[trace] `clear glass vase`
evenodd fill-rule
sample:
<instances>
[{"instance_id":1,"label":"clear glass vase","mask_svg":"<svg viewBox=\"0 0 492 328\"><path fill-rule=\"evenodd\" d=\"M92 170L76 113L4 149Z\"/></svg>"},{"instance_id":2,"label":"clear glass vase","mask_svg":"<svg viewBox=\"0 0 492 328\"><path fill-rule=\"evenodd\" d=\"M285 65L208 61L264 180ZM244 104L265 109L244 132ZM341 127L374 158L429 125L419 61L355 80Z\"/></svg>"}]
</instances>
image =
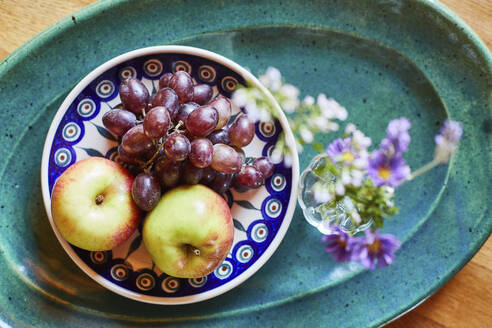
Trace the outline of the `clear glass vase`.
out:
<instances>
[{"instance_id":1,"label":"clear glass vase","mask_svg":"<svg viewBox=\"0 0 492 328\"><path fill-rule=\"evenodd\" d=\"M308 223L314 226L323 234L329 234L334 226L338 226L344 231L348 233L353 234L366 230L373 224L373 220L369 218L363 218L361 223L356 223L349 214L357 210L349 197L345 197L340 201L336 203L330 202L321 202L315 199L313 190L318 184L329 185L335 185L336 179L335 175L327 174L320 176L315 173L316 168L324 164L329 158L328 154L322 153L313 158L309 166L302 172L299 185L299 194L298 201L303 211L304 216Z\"/></svg>"}]
</instances>

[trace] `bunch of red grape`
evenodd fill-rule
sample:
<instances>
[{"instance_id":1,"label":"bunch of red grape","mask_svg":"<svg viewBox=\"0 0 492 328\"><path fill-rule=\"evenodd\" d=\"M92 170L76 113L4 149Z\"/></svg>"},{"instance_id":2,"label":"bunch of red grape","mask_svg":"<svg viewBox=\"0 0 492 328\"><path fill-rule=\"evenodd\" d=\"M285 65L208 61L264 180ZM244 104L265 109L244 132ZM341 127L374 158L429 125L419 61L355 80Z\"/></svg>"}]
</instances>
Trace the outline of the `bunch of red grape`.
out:
<instances>
[{"instance_id":1,"label":"bunch of red grape","mask_svg":"<svg viewBox=\"0 0 492 328\"><path fill-rule=\"evenodd\" d=\"M118 158L136 176L132 188L133 201L143 210L148 211L154 208L161 196L162 192L179 184L194 184L201 183L208 186L220 194L224 194L231 186L241 191L260 187L273 172L273 165L267 157L256 158L251 164L245 164L245 156L241 148L249 144L254 136L254 124L246 114L239 114L231 125L231 105L228 99L220 95L211 100L214 90L207 84L194 84L189 74L183 70L175 73L166 73L159 79L159 91L152 95L140 80L133 78L126 79L121 84L119 90L122 107L113 109L103 115L103 123L107 129L119 137Z\"/></svg>"}]
</instances>

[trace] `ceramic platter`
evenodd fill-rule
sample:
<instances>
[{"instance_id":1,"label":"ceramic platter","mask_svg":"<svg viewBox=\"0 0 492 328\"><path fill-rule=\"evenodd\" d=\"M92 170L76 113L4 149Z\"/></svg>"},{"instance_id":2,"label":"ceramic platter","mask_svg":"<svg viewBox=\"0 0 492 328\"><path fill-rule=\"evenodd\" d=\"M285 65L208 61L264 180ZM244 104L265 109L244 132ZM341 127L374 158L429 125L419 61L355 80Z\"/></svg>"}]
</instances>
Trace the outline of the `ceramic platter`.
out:
<instances>
[{"instance_id":1,"label":"ceramic platter","mask_svg":"<svg viewBox=\"0 0 492 328\"><path fill-rule=\"evenodd\" d=\"M138 326L310 326L365 327L382 325L415 306L442 286L476 253L492 231L491 199L492 125L492 59L486 47L464 23L440 3L428 0L288 1L148 1L103 1L92 5L55 25L26 44L0 64L0 119L2 126L0 156L0 287L0 323L16 327L32 325L37 327ZM319 233L305 221L298 206L283 241L268 261L246 281L225 293L198 303L169 306L139 302L119 295L96 283L73 262L55 237L44 208L40 175L43 144L56 113L69 93L87 74L110 59L135 49L166 44L193 46L215 52L249 68L255 75L271 65L280 69L287 81L300 87L304 95L323 92L348 108L349 119L375 140L380 140L390 119L406 115L412 122L412 141L406 159L414 170L432 158L433 137L447 117L463 122L464 136L458 152L450 164L438 168L399 189L396 200L401 212L386 224L384 231L396 234L402 244L394 264L384 270L366 271L354 264L336 264L324 253ZM315 153L307 146L300 158L300 170L304 169ZM334 132L317 140L326 144L340 135ZM84 156L85 151L75 147L75 156ZM97 135L97 129L90 123L86 126Z\"/></svg>"}]
</instances>

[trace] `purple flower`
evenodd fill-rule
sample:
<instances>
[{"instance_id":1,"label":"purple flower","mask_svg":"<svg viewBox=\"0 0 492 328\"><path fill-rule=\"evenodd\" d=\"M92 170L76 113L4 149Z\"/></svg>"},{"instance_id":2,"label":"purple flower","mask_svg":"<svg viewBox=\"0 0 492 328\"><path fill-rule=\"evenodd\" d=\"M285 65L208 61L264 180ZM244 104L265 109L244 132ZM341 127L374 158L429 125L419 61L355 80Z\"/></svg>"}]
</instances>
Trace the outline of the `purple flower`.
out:
<instances>
[{"instance_id":1,"label":"purple flower","mask_svg":"<svg viewBox=\"0 0 492 328\"><path fill-rule=\"evenodd\" d=\"M461 137L463 132L462 127L460 122L450 120L446 120L443 126L440 130L440 134L435 136L436 149L435 150L435 160L442 163L446 163L455 151L458 143Z\"/></svg>"},{"instance_id":2,"label":"purple flower","mask_svg":"<svg viewBox=\"0 0 492 328\"><path fill-rule=\"evenodd\" d=\"M338 138L329 144L326 150L327 154L329 155L333 162L337 163L340 156L344 157L344 154L350 154L351 156L350 148L351 150L351 138L343 138L345 139ZM345 155L346 158L349 155ZM352 158L353 160L353 156L352 154Z\"/></svg>"},{"instance_id":3,"label":"purple flower","mask_svg":"<svg viewBox=\"0 0 492 328\"><path fill-rule=\"evenodd\" d=\"M390 121L386 129L387 137L381 141L381 148L398 154L407 151L411 138L408 132L411 126L411 122L407 118L404 117Z\"/></svg>"},{"instance_id":4,"label":"purple flower","mask_svg":"<svg viewBox=\"0 0 492 328\"><path fill-rule=\"evenodd\" d=\"M346 163L352 163L357 156L353 151L351 141L352 143L352 138L348 137L343 139L339 138L334 140L333 142L329 144L326 151L334 163L342 161Z\"/></svg>"},{"instance_id":5,"label":"purple flower","mask_svg":"<svg viewBox=\"0 0 492 328\"><path fill-rule=\"evenodd\" d=\"M447 119L444 123L440 130L440 134L435 137L435 140L436 144L440 144L441 142L445 140L449 142L457 143L460 140L463 130L460 122L454 121Z\"/></svg>"},{"instance_id":6,"label":"purple flower","mask_svg":"<svg viewBox=\"0 0 492 328\"><path fill-rule=\"evenodd\" d=\"M354 238L342 231L339 227L335 227L331 234L323 236L322 241L328 244L325 249L336 262L342 262L351 260L352 256L351 252Z\"/></svg>"},{"instance_id":7,"label":"purple flower","mask_svg":"<svg viewBox=\"0 0 492 328\"><path fill-rule=\"evenodd\" d=\"M376 268L376 263L378 267L385 267L391 264L395 258L394 253L400 246L400 244L396 238L396 237L390 234L379 234L378 230L371 232L370 230L366 230L364 237L360 237L355 241L353 243L352 259L361 263L364 267L372 270Z\"/></svg>"},{"instance_id":8,"label":"purple flower","mask_svg":"<svg viewBox=\"0 0 492 328\"><path fill-rule=\"evenodd\" d=\"M405 181L410 175L410 168L406 163L404 159L399 155L390 158L385 151L380 149L373 152L369 160L369 164L367 170L368 175L377 187L384 185L387 185L393 187L397 187Z\"/></svg>"}]
</instances>

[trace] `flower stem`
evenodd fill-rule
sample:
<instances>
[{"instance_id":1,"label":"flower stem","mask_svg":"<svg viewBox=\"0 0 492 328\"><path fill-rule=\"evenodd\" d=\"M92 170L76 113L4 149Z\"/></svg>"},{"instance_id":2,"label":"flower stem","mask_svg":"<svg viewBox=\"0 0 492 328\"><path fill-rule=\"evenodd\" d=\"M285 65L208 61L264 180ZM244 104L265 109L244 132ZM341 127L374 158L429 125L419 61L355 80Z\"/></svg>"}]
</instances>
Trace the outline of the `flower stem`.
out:
<instances>
[{"instance_id":1,"label":"flower stem","mask_svg":"<svg viewBox=\"0 0 492 328\"><path fill-rule=\"evenodd\" d=\"M430 170L436 166L440 164L440 162L436 160L432 160L432 161L423 166L412 173L408 180L410 181L423 174Z\"/></svg>"}]
</instances>

